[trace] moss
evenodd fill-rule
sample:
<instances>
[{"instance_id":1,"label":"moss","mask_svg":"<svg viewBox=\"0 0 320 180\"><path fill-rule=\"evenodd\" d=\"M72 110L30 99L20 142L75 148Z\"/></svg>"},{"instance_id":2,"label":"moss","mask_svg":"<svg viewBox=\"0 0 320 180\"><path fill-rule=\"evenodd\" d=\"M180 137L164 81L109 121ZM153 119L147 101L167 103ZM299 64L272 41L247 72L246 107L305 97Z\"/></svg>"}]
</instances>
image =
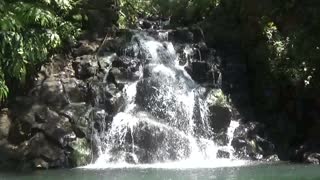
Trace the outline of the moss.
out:
<instances>
[{"instance_id":1,"label":"moss","mask_svg":"<svg viewBox=\"0 0 320 180\"><path fill-rule=\"evenodd\" d=\"M70 144L73 150L71 154L70 159L71 162L73 167L83 166L89 164L92 158L91 159L92 152L89 144L86 139L80 139L78 138Z\"/></svg>"},{"instance_id":2,"label":"moss","mask_svg":"<svg viewBox=\"0 0 320 180\"><path fill-rule=\"evenodd\" d=\"M222 107L230 107L229 103L228 102L227 97L223 92L221 89L214 89L208 94L207 101L210 105L214 105Z\"/></svg>"}]
</instances>

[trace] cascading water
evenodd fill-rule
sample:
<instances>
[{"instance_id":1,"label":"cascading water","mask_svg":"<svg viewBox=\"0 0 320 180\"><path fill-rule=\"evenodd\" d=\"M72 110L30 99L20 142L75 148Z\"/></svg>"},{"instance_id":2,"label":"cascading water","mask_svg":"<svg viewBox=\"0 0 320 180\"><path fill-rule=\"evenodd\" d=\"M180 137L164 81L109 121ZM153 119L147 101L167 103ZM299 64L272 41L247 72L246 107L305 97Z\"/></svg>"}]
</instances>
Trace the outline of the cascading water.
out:
<instances>
[{"instance_id":1,"label":"cascading water","mask_svg":"<svg viewBox=\"0 0 320 180\"><path fill-rule=\"evenodd\" d=\"M206 100L205 89L194 82L184 68L191 61L187 60L183 66L180 60L181 54L177 53L172 42L168 42L167 32L158 33L157 37L152 37L145 32L136 32L133 36L131 42L124 51L123 56L130 56L140 63L137 80L126 85L123 90L125 102L121 111L115 115L109 129L105 133L102 138L101 151L100 156L94 164L88 166L93 168L116 167L119 165L133 166L151 164L165 164L165 167L170 167L169 163L174 167L177 162L184 162L178 167L188 166L192 167L211 166L231 166L244 164L242 161L233 162L229 159L221 159L217 158L218 149L222 149L231 153L232 149L230 143L226 146L220 146L216 145L212 138L214 134L210 127L208 118L209 112ZM188 58L191 52L190 47L186 46L183 52L183 56ZM230 137L236 127L237 122L232 122L233 125L227 130Z\"/></svg>"}]
</instances>

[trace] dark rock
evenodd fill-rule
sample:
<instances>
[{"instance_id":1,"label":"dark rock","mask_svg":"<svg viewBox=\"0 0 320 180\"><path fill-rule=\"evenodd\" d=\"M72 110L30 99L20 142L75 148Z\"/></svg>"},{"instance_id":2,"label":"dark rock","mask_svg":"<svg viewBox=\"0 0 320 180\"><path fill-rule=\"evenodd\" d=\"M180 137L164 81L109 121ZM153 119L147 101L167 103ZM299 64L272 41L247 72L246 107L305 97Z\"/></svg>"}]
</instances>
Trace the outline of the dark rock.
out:
<instances>
[{"instance_id":1,"label":"dark rock","mask_svg":"<svg viewBox=\"0 0 320 180\"><path fill-rule=\"evenodd\" d=\"M98 68L98 63L95 57L91 55L83 55L85 56L77 57L75 61L74 60L72 64L74 71L75 69L75 74L77 78L82 79L87 79L95 75L96 74L99 67Z\"/></svg>"},{"instance_id":2,"label":"dark rock","mask_svg":"<svg viewBox=\"0 0 320 180\"><path fill-rule=\"evenodd\" d=\"M8 109L2 109L0 113L0 140L5 139L9 136L9 132L11 125L11 120L8 113Z\"/></svg>"},{"instance_id":3,"label":"dark rock","mask_svg":"<svg viewBox=\"0 0 320 180\"><path fill-rule=\"evenodd\" d=\"M121 92L118 87L114 84L97 82L93 81L89 83L87 101L89 103L93 106L103 109L109 114L113 114L117 112L121 109L123 101L123 98Z\"/></svg>"},{"instance_id":4,"label":"dark rock","mask_svg":"<svg viewBox=\"0 0 320 180\"><path fill-rule=\"evenodd\" d=\"M312 164L318 164L316 165L320 164L320 154L318 153L305 153L304 156L304 162Z\"/></svg>"},{"instance_id":5,"label":"dark rock","mask_svg":"<svg viewBox=\"0 0 320 180\"><path fill-rule=\"evenodd\" d=\"M230 153L226 151L220 150L218 150L217 154L217 158L229 158L230 157Z\"/></svg>"},{"instance_id":6,"label":"dark rock","mask_svg":"<svg viewBox=\"0 0 320 180\"><path fill-rule=\"evenodd\" d=\"M49 166L48 162L47 162L41 158L37 158L33 160L33 167L37 168L38 169L48 169L49 167Z\"/></svg>"},{"instance_id":7,"label":"dark rock","mask_svg":"<svg viewBox=\"0 0 320 180\"><path fill-rule=\"evenodd\" d=\"M84 103L72 103L65 107L60 113L64 115L64 116L68 118L72 125L72 128L75 133L77 137L82 138L86 137L86 138L90 139L92 124L93 126L92 122L90 122L91 117L90 116L91 110L92 112L92 107Z\"/></svg>"},{"instance_id":8,"label":"dark rock","mask_svg":"<svg viewBox=\"0 0 320 180\"><path fill-rule=\"evenodd\" d=\"M279 159L278 155L274 154L275 155L271 155L265 158L267 160L265 161L272 162L277 162L281 160Z\"/></svg>"},{"instance_id":9,"label":"dark rock","mask_svg":"<svg viewBox=\"0 0 320 180\"><path fill-rule=\"evenodd\" d=\"M179 29L177 30L176 30L169 32L169 36L168 36L170 41L185 43L192 43L194 39L194 36L192 32L191 32L187 29Z\"/></svg>"},{"instance_id":10,"label":"dark rock","mask_svg":"<svg viewBox=\"0 0 320 180\"><path fill-rule=\"evenodd\" d=\"M209 83L213 84L213 74L211 70L211 68L208 63L204 62L192 62L190 67L187 67L186 70L195 81L199 83Z\"/></svg>"},{"instance_id":11,"label":"dark rock","mask_svg":"<svg viewBox=\"0 0 320 180\"><path fill-rule=\"evenodd\" d=\"M75 48L74 48L72 53L74 57L75 57L91 54L93 53L98 49L99 45L95 43L91 43L87 41L80 41L79 44L80 44L79 47Z\"/></svg>"},{"instance_id":12,"label":"dark rock","mask_svg":"<svg viewBox=\"0 0 320 180\"><path fill-rule=\"evenodd\" d=\"M90 163L92 159L92 150L90 146L90 143L85 139L81 139L77 138L76 140L69 144L72 149L71 154L69 158L70 164L71 162L72 167L77 167L86 165Z\"/></svg>"},{"instance_id":13,"label":"dark rock","mask_svg":"<svg viewBox=\"0 0 320 180\"><path fill-rule=\"evenodd\" d=\"M117 60L118 60L119 57L118 57L116 53L107 53L109 54L105 54L103 57L99 57L98 60L98 64L100 69L105 69L112 65L113 62Z\"/></svg>"},{"instance_id":14,"label":"dark rock","mask_svg":"<svg viewBox=\"0 0 320 180\"><path fill-rule=\"evenodd\" d=\"M209 107L210 114L209 119L210 117L210 123L212 128L214 132L217 132L226 131L230 124L231 120L231 115L232 117L231 110L227 107L223 107L214 105Z\"/></svg>"},{"instance_id":15,"label":"dark rock","mask_svg":"<svg viewBox=\"0 0 320 180\"><path fill-rule=\"evenodd\" d=\"M68 98L64 92L63 84L59 78L50 77L43 82L40 91L40 100L41 100L46 104L50 106L61 107L67 104L69 104L69 102Z\"/></svg>"},{"instance_id":16,"label":"dark rock","mask_svg":"<svg viewBox=\"0 0 320 180\"><path fill-rule=\"evenodd\" d=\"M194 37L194 42L200 42L205 40L205 38L203 30L199 27L192 27L190 31L193 33Z\"/></svg>"},{"instance_id":17,"label":"dark rock","mask_svg":"<svg viewBox=\"0 0 320 180\"><path fill-rule=\"evenodd\" d=\"M222 132L218 133L215 133L213 139L216 144L220 146L226 146L228 144L229 140L229 138L227 134L225 133L227 132Z\"/></svg>"},{"instance_id":18,"label":"dark rock","mask_svg":"<svg viewBox=\"0 0 320 180\"><path fill-rule=\"evenodd\" d=\"M152 28L152 23L150 21L142 20L144 21L140 21L139 24L140 28L144 29L148 29Z\"/></svg>"},{"instance_id":19,"label":"dark rock","mask_svg":"<svg viewBox=\"0 0 320 180\"><path fill-rule=\"evenodd\" d=\"M264 159L268 159L270 156L275 154L275 147L273 143L266 139L261 137L260 135L263 128L264 127L257 123L249 122L251 123L242 124L237 128L236 129L234 133L234 137L231 143L235 150L238 157L247 159L260 160L266 158Z\"/></svg>"},{"instance_id":20,"label":"dark rock","mask_svg":"<svg viewBox=\"0 0 320 180\"><path fill-rule=\"evenodd\" d=\"M63 78L61 80L64 90L65 95L67 96L69 101L77 103L78 102L85 102L86 100L86 94L87 89L86 84L82 81L79 80L75 78Z\"/></svg>"},{"instance_id":21,"label":"dark rock","mask_svg":"<svg viewBox=\"0 0 320 180\"><path fill-rule=\"evenodd\" d=\"M133 127L132 133L131 135L131 131L128 132L126 138L126 142L119 147L115 144L114 148L115 150L110 152L114 152L113 156L116 162L116 158L123 153L132 151L132 143L136 144L134 145L134 151L137 157L135 158L140 161L138 162L134 159L127 158L127 160L132 163L154 163L159 161L171 161L180 159L184 158L188 156L191 150L184 144L189 143L187 138L174 131L174 129L162 129L161 127L150 124L142 121ZM155 138L158 141L154 141Z\"/></svg>"},{"instance_id":22,"label":"dark rock","mask_svg":"<svg viewBox=\"0 0 320 180\"><path fill-rule=\"evenodd\" d=\"M54 144L45 139L45 135L41 133L38 133L34 135L32 139L30 139L28 143L29 145L26 152L28 157L35 160L38 159L42 159L49 164L46 165L51 168L58 167L67 167L68 163L64 150L58 147Z\"/></svg>"}]
</instances>

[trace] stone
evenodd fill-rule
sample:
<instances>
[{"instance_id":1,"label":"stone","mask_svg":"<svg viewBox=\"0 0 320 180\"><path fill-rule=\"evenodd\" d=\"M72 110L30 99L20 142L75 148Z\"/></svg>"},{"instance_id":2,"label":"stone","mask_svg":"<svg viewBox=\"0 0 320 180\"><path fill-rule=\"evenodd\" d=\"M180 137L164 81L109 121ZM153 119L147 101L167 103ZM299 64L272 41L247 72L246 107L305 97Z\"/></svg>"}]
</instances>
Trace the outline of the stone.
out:
<instances>
[{"instance_id":1,"label":"stone","mask_svg":"<svg viewBox=\"0 0 320 180\"><path fill-rule=\"evenodd\" d=\"M87 102L93 106L103 109L109 114L113 114L117 112L121 109L123 103L123 99L122 94L118 87L120 86L118 84L118 86L112 83L103 83L95 81L91 81L89 84L88 91Z\"/></svg>"},{"instance_id":2,"label":"stone","mask_svg":"<svg viewBox=\"0 0 320 180\"><path fill-rule=\"evenodd\" d=\"M90 114L92 110L92 108L91 106L84 103L71 103L63 109L60 113L62 114L69 119L70 123L71 121L72 128L77 137L82 138L86 137L86 138L90 139L91 132L91 128L93 124L90 121Z\"/></svg>"},{"instance_id":3,"label":"stone","mask_svg":"<svg viewBox=\"0 0 320 180\"><path fill-rule=\"evenodd\" d=\"M79 47L73 49L72 54L75 57L91 54L93 53L98 49L99 45L96 43L90 43L89 41L85 40L84 41L80 41L79 43Z\"/></svg>"},{"instance_id":4,"label":"stone","mask_svg":"<svg viewBox=\"0 0 320 180\"><path fill-rule=\"evenodd\" d=\"M266 159L266 160L271 156L275 154L275 145L265 138L261 137L260 135L263 130L263 126L256 122L250 122L248 123L242 124L237 128L236 128L234 133L234 137L231 143L231 144L234 148L238 157L247 159L258 160Z\"/></svg>"},{"instance_id":5,"label":"stone","mask_svg":"<svg viewBox=\"0 0 320 180\"><path fill-rule=\"evenodd\" d=\"M230 153L226 151L220 150L218 150L217 154L217 158L230 158Z\"/></svg>"},{"instance_id":6,"label":"stone","mask_svg":"<svg viewBox=\"0 0 320 180\"><path fill-rule=\"evenodd\" d=\"M110 53L106 53L103 57L98 57L98 64L100 69L106 69L112 65L114 61L118 60L119 57L118 57L116 53L112 52L113 53L108 52Z\"/></svg>"},{"instance_id":7,"label":"stone","mask_svg":"<svg viewBox=\"0 0 320 180\"><path fill-rule=\"evenodd\" d=\"M186 70L195 81L201 84L201 83L205 83L212 84L214 83L213 74L213 73L211 70L211 68L208 63L200 61L196 61L198 62L192 62L190 66L185 67Z\"/></svg>"},{"instance_id":8,"label":"stone","mask_svg":"<svg viewBox=\"0 0 320 180\"><path fill-rule=\"evenodd\" d=\"M37 169L48 169L49 167L49 166L48 162L45 161L41 158L37 158L33 160L33 166Z\"/></svg>"},{"instance_id":9,"label":"stone","mask_svg":"<svg viewBox=\"0 0 320 180\"><path fill-rule=\"evenodd\" d=\"M231 120L231 115L232 117L231 111L228 107L224 107L213 105L209 107L210 116L209 117L211 126L214 132L217 132L226 131L230 124Z\"/></svg>"},{"instance_id":10,"label":"stone","mask_svg":"<svg viewBox=\"0 0 320 180\"><path fill-rule=\"evenodd\" d=\"M77 138L76 140L69 144L72 149L71 154L69 158L70 162L72 165L72 167L77 167L86 165L90 163L92 159L92 152L90 147L90 143L85 139L83 139Z\"/></svg>"},{"instance_id":11,"label":"stone","mask_svg":"<svg viewBox=\"0 0 320 180\"><path fill-rule=\"evenodd\" d=\"M63 84L62 83L59 78L51 77L43 81L40 91L40 100L44 102L46 104L50 106L60 107L65 105L69 103L69 102L68 98L64 92Z\"/></svg>"},{"instance_id":12,"label":"stone","mask_svg":"<svg viewBox=\"0 0 320 180\"><path fill-rule=\"evenodd\" d=\"M46 139L44 134L40 133L36 133L27 143L28 144L27 149L25 152L28 157L35 160L40 158L44 160L44 161L48 163L46 166L51 168L58 167L66 167L68 164L66 155L63 149L54 145Z\"/></svg>"},{"instance_id":13,"label":"stone","mask_svg":"<svg viewBox=\"0 0 320 180\"><path fill-rule=\"evenodd\" d=\"M215 133L213 139L216 144L220 146L226 146L228 143L230 139L229 138L227 134L225 133L227 132L222 132L218 133Z\"/></svg>"},{"instance_id":14,"label":"stone","mask_svg":"<svg viewBox=\"0 0 320 180\"><path fill-rule=\"evenodd\" d=\"M280 161L280 157L279 159L278 155L274 154L275 155L271 155L265 158L267 160L265 161L272 162L276 162Z\"/></svg>"},{"instance_id":15,"label":"stone","mask_svg":"<svg viewBox=\"0 0 320 180\"><path fill-rule=\"evenodd\" d=\"M304 162L312 164L316 164L319 165L320 163L320 153L310 153L308 152L304 154Z\"/></svg>"},{"instance_id":16,"label":"stone","mask_svg":"<svg viewBox=\"0 0 320 180\"><path fill-rule=\"evenodd\" d=\"M5 139L8 137L10 128L11 126L11 118L10 120L8 109L2 109L0 113L0 140Z\"/></svg>"},{"instance_id":17,"label":"stone","mask_svg":"<svg viewBox=\"0 0 320 180\"><path fill-rule=\"evenodd\" d=\"M139 24L140 28L145 29L149 29L153 27L151 26L153 26L151 22L146 20L142 20L144 21L140 21Z\"/></svg>"},{"instance_id":18,"label":"stone","mask_svg":"<svg viewBox=\"0 0 320 180\"><path fill-rule=\"evenodd\" d=\"M186 28L184 28L179 29L169 32L168 38L169 36L169 41L179 42L184 43L192 43L194 39L194 36L192 32L191 32Z\"/></svg>"},{"instance_id":19,"label":"stone","mask_svg":"<svg viewBox=\"0 0 320 180\"><path fill-rule=\"evenodd\" d=\"M63 87L65 95L67 96L69 101L72 102L76 103L85 102L86 100L87 91L87 87L85 83L75 78L63 78L61 80Z\"/></svg>"},{"instance_id":20,"label":"stone","mask_svg":"<svg viewBox=\"0 0 320 180\"><path fill-rule=\"evenodd\" d=\"M82 55L84 56L77 57L72 63L73 69L75 70L75 74L77 78L82 79L87 79L95 75L96 74L98 69L99 69L98 62L96 59L93 55Z\"/></svg>"}]
</instances>

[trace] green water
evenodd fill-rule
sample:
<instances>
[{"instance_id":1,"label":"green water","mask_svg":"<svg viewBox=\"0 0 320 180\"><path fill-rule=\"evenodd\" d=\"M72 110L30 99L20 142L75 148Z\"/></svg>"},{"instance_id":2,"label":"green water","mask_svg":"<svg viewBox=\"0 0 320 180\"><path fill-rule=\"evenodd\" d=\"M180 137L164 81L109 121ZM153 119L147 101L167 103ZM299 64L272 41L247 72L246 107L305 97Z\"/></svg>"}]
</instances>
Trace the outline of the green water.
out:
<instances>
[{"instance_id":1,"label":"green water","mask_svg":"<svg viewBox=\"0 0 320 180\"><path fill-rule=\"evenodd\" d=\"M161 169L151 168L147 169L139 168L136 169L132 168L115 169L93 170L78 169L66 170L37 171L30 173L22 173L18 174L16 173L0 172L0 180L205 180L209 179L226 180L272 180L276 179L283 180L320 180L320 166L279 164L273 165L261 165L241 167L235 167L208 169Z\"/></svg>"}]
</instances>

